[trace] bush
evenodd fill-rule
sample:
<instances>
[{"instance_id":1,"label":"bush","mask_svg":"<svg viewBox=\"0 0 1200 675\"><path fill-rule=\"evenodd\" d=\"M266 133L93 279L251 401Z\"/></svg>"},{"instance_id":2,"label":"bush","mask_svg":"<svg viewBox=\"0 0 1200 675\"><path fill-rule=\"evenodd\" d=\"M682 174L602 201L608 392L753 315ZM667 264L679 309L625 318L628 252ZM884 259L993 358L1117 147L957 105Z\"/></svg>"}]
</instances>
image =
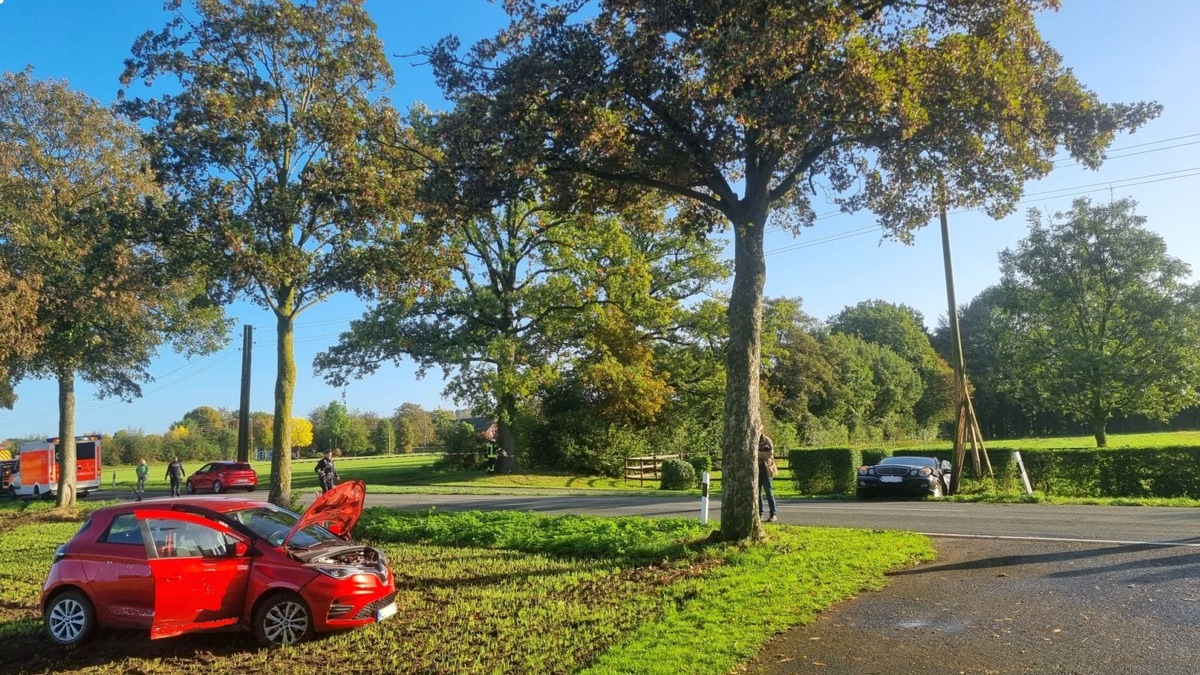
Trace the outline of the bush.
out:
<instances>
[{"instance_id":1,"label":"bush","mask_svg":"<svg viewBox=\"0 0 1200 675\"><path fill-rule=\"evenodd\" d=\"M855 492L857 471L862 462L862 455L859 450L850 448L829 448L827 449L795 450L789 452L789 463L797 489L800 494L848 494Z\"/></svg>"},{"instance_id":2,"label":"bush","mask_svg":"<svg viewBox=\"0 0 1200 675\"><path fill-rule=\"evenodd\" d=\"M694 455L688 458L688 462L693 469L696 477L699 478L705 472L711 472L713 464L712 459L708 454L703 454L699 455Z\"/></svg>"},{"instance_id":3,"label":"bush","mask_svg":"<svg viewBox=\"0 0 1200 675\"><path fill-rule=\"evenodd\" d=\"M660 490L685 490L694 487L697 482L697 475L691 464L681 459L672 458L662 461Z\"/></svg>"}]
</instances>

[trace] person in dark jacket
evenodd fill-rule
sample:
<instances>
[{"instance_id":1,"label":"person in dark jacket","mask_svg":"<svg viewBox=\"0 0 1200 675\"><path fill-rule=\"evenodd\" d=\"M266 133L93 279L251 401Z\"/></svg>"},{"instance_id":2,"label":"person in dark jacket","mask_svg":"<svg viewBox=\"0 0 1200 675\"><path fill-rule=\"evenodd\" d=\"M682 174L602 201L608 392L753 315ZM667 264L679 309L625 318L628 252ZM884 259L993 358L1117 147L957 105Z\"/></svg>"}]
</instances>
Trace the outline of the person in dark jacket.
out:
<instances>
[{"instance_id":1,"label":"person in dark jacket","mask_svg":"<svg viewBox=\"0 0 1200 675\"><path fill-rule=\"evenodd\" d=\"M315 468L319 481L322 493L327 492L340 480L335 467L331 450L326 450L322 459L318 461Z\"/></svg>"},{"instance_id":2,"label":"person in dark jacket","mask_svg":"<svg viewBox=\"0 0 1200 675\"><path fill-rule=\"evenodd\" d=\"M773 441L764 433L760 432L758 454L758 501L759 517L763 518L763 492L765 491L770 516L766 518L766 522L773 522L777 520L776 503L773 491L772 475L775 471L774 450Z\"/></svg>"},{"instance_id":3,"label":"person in dark jacket","mask_svg":"<svg viewBox=\"0 0 1200 675\"><path fill-rule=\"evenodd\" d=\"M172 497L180 497L180 487L185 475L185 470L177 455L167 467L166 477L170 481Z\"/></svg>"}]
</instances>

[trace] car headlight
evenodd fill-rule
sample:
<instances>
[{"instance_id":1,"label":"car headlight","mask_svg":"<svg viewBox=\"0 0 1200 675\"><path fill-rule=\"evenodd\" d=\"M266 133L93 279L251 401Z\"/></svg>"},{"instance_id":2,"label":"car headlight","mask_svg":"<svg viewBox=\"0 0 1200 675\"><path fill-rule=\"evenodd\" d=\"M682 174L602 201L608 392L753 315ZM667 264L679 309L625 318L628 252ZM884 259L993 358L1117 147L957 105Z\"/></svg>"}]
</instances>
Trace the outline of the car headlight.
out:
<instances>
[{"instance_id":1,"label":"car headlight","mask_svg":"<svg viewBox=\"0 0 1200 675\"><path fill-rule=\"evenodd\" d=\"M339 566L313 566L313 569L332 578L340 580L345 579L359 571L353 569Z\"/></svg>"},{"instance_id":2,"label":"car headlight","mask_svg":"<svg viewBox=\"0 0 1200 675\"><path fill-rule=\"evenodd\" d=\"M930 476L932 473L932 469L929 467L923 467L918 471L918 475L923 476Z\"/></svg>"}]
</instances>

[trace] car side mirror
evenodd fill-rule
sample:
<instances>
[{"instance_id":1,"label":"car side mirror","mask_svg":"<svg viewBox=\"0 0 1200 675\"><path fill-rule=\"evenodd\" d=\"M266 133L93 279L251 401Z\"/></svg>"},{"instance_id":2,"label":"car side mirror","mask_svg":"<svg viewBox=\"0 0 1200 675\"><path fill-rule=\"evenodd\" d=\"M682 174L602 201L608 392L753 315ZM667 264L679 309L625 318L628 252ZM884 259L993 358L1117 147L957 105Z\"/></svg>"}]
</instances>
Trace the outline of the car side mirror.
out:
<instances>
[{"instance_id":1,"label":"car side mirror","mask_svg":"<svg viewBox=\"0 0 1200 675\"><path fill-rule=\"evenodd\" d=\"M952 467L950 462L946 460L942 460L941 467L943 471L951 471Z\"/></svg>"},{"instance_id":2,"label":"car side mirror","mask_svg":"<svg viewBox=\"0 0 1200 675\"><path fill-rule=\"evenodd\" d=\"M234 549L236 557L241 557L246 556L249 550L248 543L239 540L234 543Z\"/></svg>"}]
</instances>

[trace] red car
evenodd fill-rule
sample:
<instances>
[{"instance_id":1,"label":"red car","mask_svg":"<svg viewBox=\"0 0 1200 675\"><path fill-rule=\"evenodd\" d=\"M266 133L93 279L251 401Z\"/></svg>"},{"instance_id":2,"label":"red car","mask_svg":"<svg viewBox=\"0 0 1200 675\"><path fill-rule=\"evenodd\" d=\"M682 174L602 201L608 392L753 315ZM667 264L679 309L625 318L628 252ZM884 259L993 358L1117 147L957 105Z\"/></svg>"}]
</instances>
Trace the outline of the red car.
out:
<instances>
[{"instance_id":1,"label":"red car","mask_svg":"<svg viewBox=\"0 0 1200 675\"><path fill-rule=\"evenodd\" d=\"M318 497L302 516L271 504L243 499L179 499L128 503L96 510L68 543L59 547L42 592L41 605L46 630L53 643L70 646L84 642L99 628L149 628L151 638L169 637L188 632L230 627L251 631L264 644L280 646L299 642L318 632L348 629L383 620L396 612L394 579L383 552L355 543L347 536L361 514L366 489L363 481L347 481Z\"/></svg>"},{"instance_id":2,"label":"red car","mask_svg":"<svg viewBox=\"0 0 1200 675\"><path fill-rule=\"evenodd\" d=\"M257 485L257 473L249 463L236 461L217 461L206 464L187 478L185 487L188 494L194 494L199 490L211 490L215 493L219 493L235 488L243 488L249 491L254 491Z\"/></svg>"}]
</instances>

